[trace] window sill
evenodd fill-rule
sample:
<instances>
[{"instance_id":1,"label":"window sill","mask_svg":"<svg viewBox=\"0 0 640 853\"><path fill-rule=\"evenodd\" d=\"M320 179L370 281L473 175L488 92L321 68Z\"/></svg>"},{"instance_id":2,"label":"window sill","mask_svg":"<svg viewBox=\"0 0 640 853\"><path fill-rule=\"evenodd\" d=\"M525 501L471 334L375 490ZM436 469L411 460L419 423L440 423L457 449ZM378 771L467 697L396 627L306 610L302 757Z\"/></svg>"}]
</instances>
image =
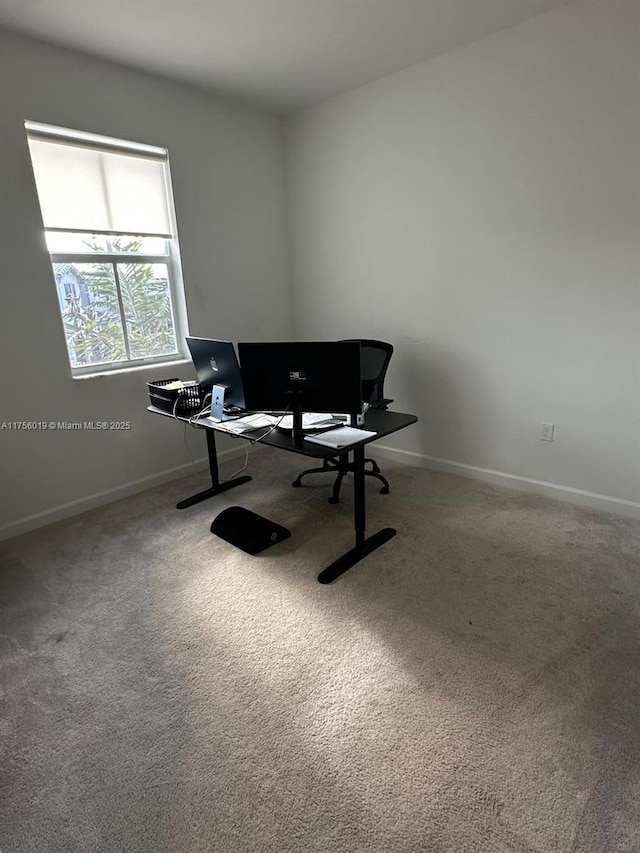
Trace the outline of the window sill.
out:
<instances>
[{"instance_id":1,"label":"window sill","mask_svg":"<svg viewBox=\"0 0 640 853\"><path fill-rule=\"evenodd\" d=\"M73 381L81 381L105 377L116 376L137 372L154 370L159 369L166 370L166 369L187 364L192 365L191 359L181 358L181 359L158 363L128 367L99 371L78 375L72 375Z\"/></svg>"}]
</instances>

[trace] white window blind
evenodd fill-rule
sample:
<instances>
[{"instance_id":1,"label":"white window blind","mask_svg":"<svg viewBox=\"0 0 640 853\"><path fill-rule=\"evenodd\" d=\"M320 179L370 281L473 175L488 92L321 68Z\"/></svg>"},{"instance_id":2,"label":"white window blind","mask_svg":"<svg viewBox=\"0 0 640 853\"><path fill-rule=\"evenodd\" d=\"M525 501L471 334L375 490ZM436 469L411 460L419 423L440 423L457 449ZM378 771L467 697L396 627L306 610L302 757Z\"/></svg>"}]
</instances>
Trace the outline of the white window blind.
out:
<instances>
[{"instance_id":1,"label":"white window blind","mask_svg":"<svg viewBox=\"0 0 640 853\"><path fill-rule=\"evenodd\" d=\"M98 143L99 137L87 137L87 141L70 140L48 133L43 127L30 123L27 127L29 145L45 229L81 232L147 235L170 237L172 233L167 191L166 167L167 155L165 150L133 144L131 150Z\"/></svg>"},{"instance_id":2,"label":"white window blind","mask_svg":"<svg viewBox=\"0 0 640 853\"><path fill-rule=\"evenodd\" d=\"M183 360L183 343L187 330L184 297L167 149L29 121L25 127L60 311L72 376L82 377Z\"/></svg>"}]
</instances>

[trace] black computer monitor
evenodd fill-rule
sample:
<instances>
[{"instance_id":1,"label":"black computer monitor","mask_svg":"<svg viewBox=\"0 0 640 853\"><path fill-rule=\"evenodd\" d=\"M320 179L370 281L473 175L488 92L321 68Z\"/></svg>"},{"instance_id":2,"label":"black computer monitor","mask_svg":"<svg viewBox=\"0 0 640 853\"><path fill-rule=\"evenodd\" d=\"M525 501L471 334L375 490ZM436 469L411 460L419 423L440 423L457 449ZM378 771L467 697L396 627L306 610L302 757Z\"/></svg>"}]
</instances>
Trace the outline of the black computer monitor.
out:
<instances>
[{"instance_id":1,"label":"black computer monitor","mask_svg":"<svg viewBox=\"0 0 640 853\"><path fill-rule=\"evenodd\" d=\"M234 406L244 409L245 403L241 373L233 343L228 341L196 337L187 337L186 340L194 363L199 383L209 393L214 385L221 385L226 387L224 402L225 406Z\"/></svg>"},{"instance_id":2,"label":"black computer monitor","mask_svg":"<svg viewBox=\"0 0 640 853\"><path fill-rule=\"evenodd\" d=\"M355 416L362 411L362 395L360 357L360 345L359 341L337 342L318 342L284 342L238 343L238 347L247 409L255 411L289 412L293 414L293 438L298 442L302 440L302 412L344 412Z\"/></svg>"}]
</instances>

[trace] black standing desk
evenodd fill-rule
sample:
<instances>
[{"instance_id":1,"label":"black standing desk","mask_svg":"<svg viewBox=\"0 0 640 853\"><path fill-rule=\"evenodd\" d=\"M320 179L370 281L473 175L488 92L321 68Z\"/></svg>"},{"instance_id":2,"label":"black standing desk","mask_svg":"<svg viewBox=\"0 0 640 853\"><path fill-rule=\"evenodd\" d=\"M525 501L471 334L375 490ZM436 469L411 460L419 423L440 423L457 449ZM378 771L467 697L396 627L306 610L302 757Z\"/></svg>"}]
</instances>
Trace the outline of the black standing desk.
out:
<instances>
[{"instance_id":1,"label":"black standing desk","mask_svg":"<svg viewBox=\"0 0 640 853\"><path fill-rule=\"evenodd\" d=\"M354 513L355 545L317 575L320 583L330 583L372 552L396 535L395 528L386 527L367 537L366 529L365 475L364 470L365 446L370 443L418 422L417 416L384 410L370 409L365 416L364 429L373 431L377 434L349 446L347 453L353 453L354 469ZM249 476L239 477L224 483L219 482L215 435L216 431L231 434L224 430L224 423L219 426L208 423L197 426L206 430L207 444L212 484L210 488L178 503L177 508L182 509L220 493L250 480ZM296 442L289 431L276 429L260 440L261 444L319 459L334 458L340 454L337 450L306 441ZM261 428L234 437L254 441L265 432L267 428ZM150 406L147 411L173 418L171 414ZM189 418L177 417L178 420L189 421Z\"/></svg>"}]
</instances>

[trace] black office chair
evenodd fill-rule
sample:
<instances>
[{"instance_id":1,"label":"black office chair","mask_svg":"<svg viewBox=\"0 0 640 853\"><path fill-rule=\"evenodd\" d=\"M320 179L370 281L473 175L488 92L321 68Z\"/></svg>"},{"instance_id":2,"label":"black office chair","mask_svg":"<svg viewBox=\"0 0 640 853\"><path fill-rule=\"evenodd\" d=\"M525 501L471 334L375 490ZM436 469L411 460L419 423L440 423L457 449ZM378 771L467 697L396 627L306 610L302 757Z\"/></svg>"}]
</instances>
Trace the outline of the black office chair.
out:
<instances>
[{"instance_id":1,"label":"black office chair","mask_svg":"<svg viewBox=\"0 0 640 853\"><path fill-rule=\"evenodd\" d=\"M387 409L392 400L384 397L384 380L393 351L393 347L390 343L369 339L347 339L358 340L361 346L361 364L362 396L363 402L376 409ZM341 485L344 478L348 473L353 471L353 464L349 460L349 452L323 460L323 466L304 470L292 483L292 487L301 487L303 477L308 474L329 472L337 475L334 482L332 496L328 499L331 504L338 504ZM376 461L367 457L364 462L371 464L371 470L365 469L365 475L377 478L383 485L380 492L387 495L390 490L389 483L381 473Z\"/></svg>"}]
</instances>

